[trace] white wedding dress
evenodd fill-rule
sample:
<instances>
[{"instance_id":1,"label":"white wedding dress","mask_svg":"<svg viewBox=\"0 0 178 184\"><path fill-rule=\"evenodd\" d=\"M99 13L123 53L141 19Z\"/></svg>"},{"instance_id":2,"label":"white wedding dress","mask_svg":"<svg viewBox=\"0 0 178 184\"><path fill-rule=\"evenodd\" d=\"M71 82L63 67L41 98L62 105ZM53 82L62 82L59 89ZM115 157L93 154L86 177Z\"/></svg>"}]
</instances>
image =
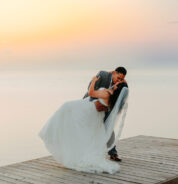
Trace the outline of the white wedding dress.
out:
<instances>
[{"instance_id":1,"label":"white wedding dress","mask_svg":"<svg viewBox=\"0 0 178 184\"><path fill-rule=\"evenodd\" d=\"M122 90L112 111L104 124L103 120L106 112L98 112L93 101L89 101L89 97L83 99L71 101L64 103L52 116L46 123L43 127L39 133L39 135L44 142L47 149L53 156L57 162L68 168L74 169L78 171L82 171L92 173L102 173L100 172L114 173L120 170L119 164L113 161L107 159L107 154L108 150L107 146L107 142L109 139L116 124L115 122L117 118L119 109L123 100L127 93L128 88L124 87ZM105 104L104 103L103 99L99 99L101 103ZM115 137L118 137L117 132ZM122 117L122 124L124 122ZM124 109L123 106L122 104L122 109ZM102 90L103 88L99 89Z\"/></svg>"}]
</instances>

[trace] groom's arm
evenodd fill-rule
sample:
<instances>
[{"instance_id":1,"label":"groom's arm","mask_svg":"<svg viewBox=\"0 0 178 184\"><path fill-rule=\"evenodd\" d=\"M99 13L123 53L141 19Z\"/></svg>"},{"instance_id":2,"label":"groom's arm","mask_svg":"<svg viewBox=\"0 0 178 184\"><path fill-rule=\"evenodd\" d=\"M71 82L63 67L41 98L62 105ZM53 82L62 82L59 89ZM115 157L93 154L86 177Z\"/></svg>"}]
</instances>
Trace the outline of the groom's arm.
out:
<instances>
[{"instance_id":1,"label":"groom's arm","mask_svg":"<svg viewBox=\"0 0 178 184\"><path fill-rule=\"evenodd\" d=\"M105 112L108 111L108 108L102 104L98 101L98 100L94 102L95 104L96 109L98 112L105 111ZM99 71L101 72L98 72L96 76L100 78L95 82L97 82L99 83L94 86L96 86L97 85L99 89L100 84L103 79L103 71ZM89 89L88 87L89 90L92 81L91 81L89 85ZM92 98L91 96L90 98Z\"/></svg>"},{"instance_id":2,"label":"groom's arm","mask_svg":"<svg viewBox=\"0 0 178 184\"><path fill-rule=\"evenodd\" d=\"M98 81L96 81L95 88L96 90L96 86L99 88L102 81L104 77L103 77L105 73L105 71L99 71L96 76L99 77ZM93 102L95 103L96 110L100 112L101 111L106 111L109 109L107 107L102 104L98 101ZM85 98L89 96L88 93L89 92L87 92L83 98ZM88 86L88 90L89 90L90 86L92 81L91 80ZM93 99L98 99L96 98L90 97L90 99L95 100Z\"/></svg>"},{"instance_id":3,"label":"groom's arm","mask_svg":"<svg viewBox=\"0 0 178 184\"><path fill-rule=\"evenodd\" d=\"M96 76L99 77L99 78L95 85L95 90L99 88L101 83L103 79L103 77L104 71L99 71ZM83 98L85 98L89 96L88 91L87 92L86 94L85 94ZM91 80L88 86L88 90L89 90L90 86L92 81ZM98 99L96 98L90 97L91 100Z\"/></svg>"},{"instance_id":4,"label":"groom's arm","mask_svg":"<svg viewBox=\"0 0 178 184\"><path fill-rule=\"evenodd\" d=\"M103 79L103 71L99 71L96 76L96 77L100 77L99 78L96 82L95 86L95 90L99 85L100 87L100 84ZM92 81L91 80L88 87L88 91L90 87Z\"/></svg>"}]
</instances>

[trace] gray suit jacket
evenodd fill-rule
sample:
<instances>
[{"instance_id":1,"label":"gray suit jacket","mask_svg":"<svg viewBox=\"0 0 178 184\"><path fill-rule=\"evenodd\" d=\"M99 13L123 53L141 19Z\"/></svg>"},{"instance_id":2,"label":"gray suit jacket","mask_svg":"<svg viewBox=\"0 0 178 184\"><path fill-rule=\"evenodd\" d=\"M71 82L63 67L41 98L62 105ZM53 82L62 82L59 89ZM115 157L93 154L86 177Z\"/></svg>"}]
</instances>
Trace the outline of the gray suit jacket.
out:
<instances>
[{"instance_id":1,"label":"gray suit jacket","mask_svg":"<svg viewBox=\"0 0 178 184\"><path fill-rule=\"evenodd\" d=\"M110 73L106 71L102 71L98 72L97 76L101 77L97 80L99 81L96 81L95 88L94 86L95 90L96 90L102 87L106 88L108 89L110 85L112 76L112 73ZM89 96L88 93L89 92L87 92L83 98L85 98ZM93 99L98 99L96 98L90 97L90 101L95 100ZM91 84L91 80L88 87L88 91L90 86Z\"/></svg>"}]
</instances>

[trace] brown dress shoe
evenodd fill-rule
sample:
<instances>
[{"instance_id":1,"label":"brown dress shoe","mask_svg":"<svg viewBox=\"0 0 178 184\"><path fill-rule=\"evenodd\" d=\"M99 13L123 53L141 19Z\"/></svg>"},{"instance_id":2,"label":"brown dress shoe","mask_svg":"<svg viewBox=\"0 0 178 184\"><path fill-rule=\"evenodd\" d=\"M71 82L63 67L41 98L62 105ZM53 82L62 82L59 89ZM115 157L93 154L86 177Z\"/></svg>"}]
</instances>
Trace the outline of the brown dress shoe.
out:
<instances>
[{"instance_id":1,"label":"brown dress shoe","mask_svg":"<svg viewBox=\"0 0 178 184\"><path fill-rule=\"evenodd\" d=\"M123 160L119 158L117 154L112 154L111 156L110 154L110 159L115 161L120 162Z\"/></svg>"}]
</instances>

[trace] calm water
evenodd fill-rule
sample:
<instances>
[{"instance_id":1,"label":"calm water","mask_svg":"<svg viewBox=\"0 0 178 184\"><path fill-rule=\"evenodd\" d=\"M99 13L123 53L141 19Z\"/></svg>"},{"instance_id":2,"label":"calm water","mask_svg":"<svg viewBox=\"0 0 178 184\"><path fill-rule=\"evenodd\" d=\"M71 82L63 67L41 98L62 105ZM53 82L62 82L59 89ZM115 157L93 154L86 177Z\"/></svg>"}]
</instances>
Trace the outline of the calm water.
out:
<instances>
[{"instance_id":1,"label":"calm water","mask_svg":"<svg viewBox=\"0 0 178 184\"><path fill-rule=\"evenodd\" d=\"M4 72L0 72L0 108L1 112L0 121L0 166L44 156L49 155L38 135L39 131L48 118L59 108L62 103L66 101L82 98L86 91L89 81L97 73L97 69L92 71L32 71L24 72L20 71ZM121 138L124 138L137 135L148 135L172 138L178 139L178 116L177 112L178 106L178 70L174 69L166 70L149 70L130 70L126 78L129 84L130 91L129 100L129 106L124 129Z\"/></svg>"}]
</instances>

